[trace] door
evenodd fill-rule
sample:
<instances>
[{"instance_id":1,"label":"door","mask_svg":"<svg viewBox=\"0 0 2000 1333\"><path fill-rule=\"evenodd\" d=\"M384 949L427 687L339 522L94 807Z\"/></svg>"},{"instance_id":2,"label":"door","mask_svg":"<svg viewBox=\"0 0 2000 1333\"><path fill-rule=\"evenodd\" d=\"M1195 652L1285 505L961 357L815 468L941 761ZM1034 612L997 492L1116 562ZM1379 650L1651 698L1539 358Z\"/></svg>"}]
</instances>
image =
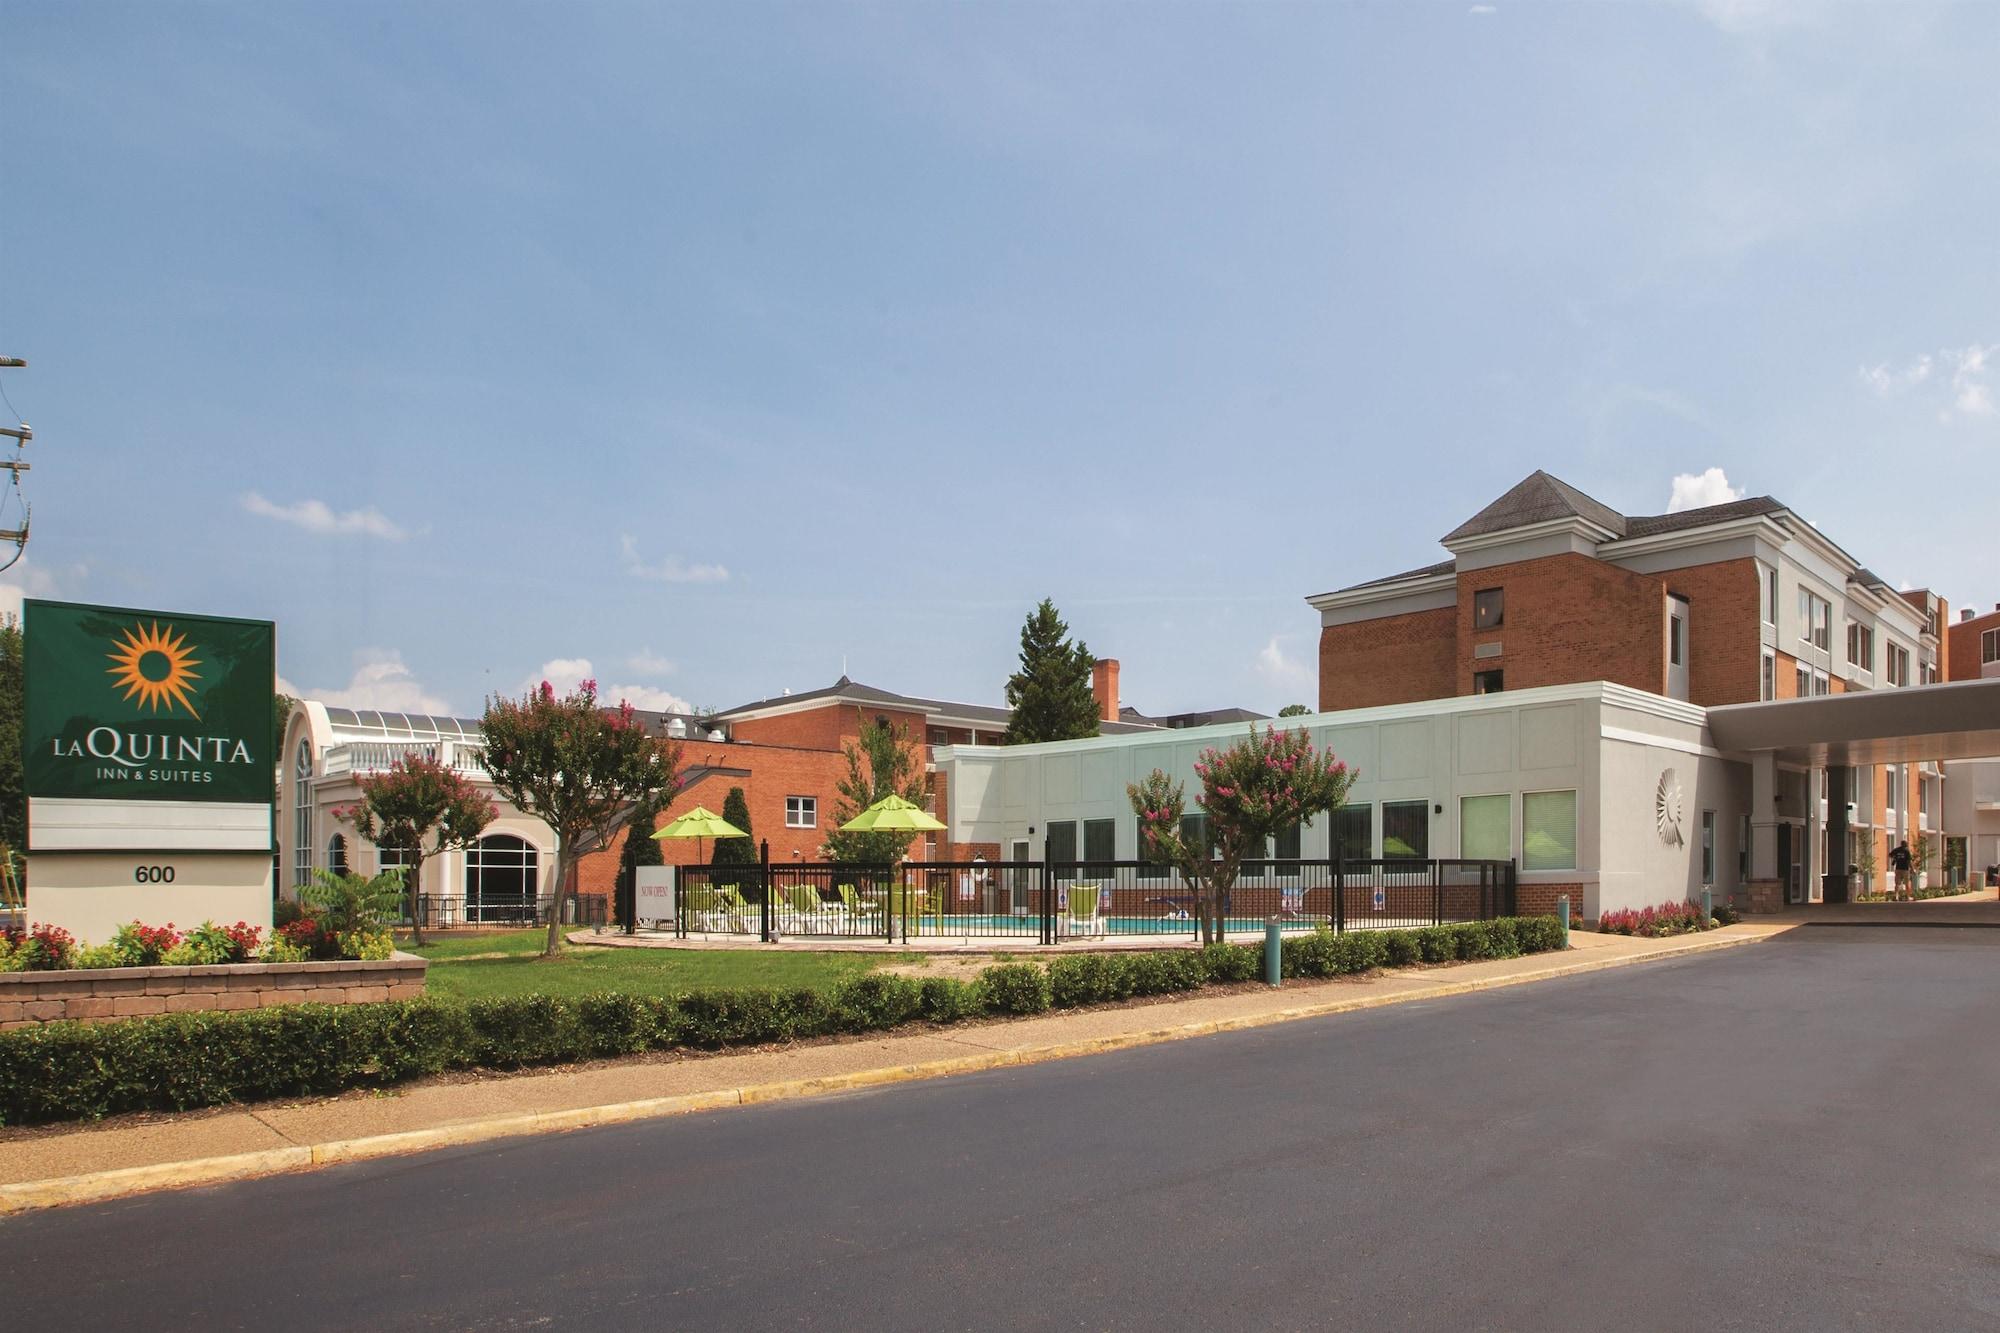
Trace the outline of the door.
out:
<instances>
[{"instance_id":1,"label":"door","mask_svg":"<svg viewBox=\"0 0 2000 1333\"><path fill-rule=\"evenodd\" d=\"M481 839L467 852L465 878L466 918L475 922L500 921L531 924L536 921L539 877L537 849L519 837L498 833Z\"/></svg>"},{"instance_id":2,"label":"door","mask_svg":"<svg viewBox=\"0 0 2000 1333\"><path fill-rule=\"evenodd\" d=\"M1032 860L1031 845L1028 840L1017 840L1012 843L1010 858L1016 867L1006 871L1008 899L1002 910L1018 915L1024 915L1030 910L1031 872L1018 867Z\"/></svg>"}]
</instances>

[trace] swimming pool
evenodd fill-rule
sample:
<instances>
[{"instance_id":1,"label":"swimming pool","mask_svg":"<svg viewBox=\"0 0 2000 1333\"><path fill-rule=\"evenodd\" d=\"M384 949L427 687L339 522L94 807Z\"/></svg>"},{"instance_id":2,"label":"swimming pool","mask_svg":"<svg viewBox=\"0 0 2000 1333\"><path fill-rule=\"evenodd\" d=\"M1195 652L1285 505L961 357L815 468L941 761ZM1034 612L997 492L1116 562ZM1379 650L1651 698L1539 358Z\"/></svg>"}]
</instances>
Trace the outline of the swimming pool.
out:
<instances>
[{"instance_id":1,"label":"swimming pool","mask_svg":"<svg viewBox=\"0 0 2000 1333\"><path fill-rule=\"evenodd\" d=\"M1042 921L1038 915L956 914L940 917L930 915L910 917L907 923L910 936L999 935L1039 936ZM1195 919L1154 916L1106 916L1099 919L1105 934L1194 934L1199 927ZM1262 931L1267 920L1263 917L1231 917L1225 919L1224 928L1230 933ZM1282 921L1283 929L1308 931L1324 923L1322 919L1301 917ZM1067 928L1066 913L1057 913L1054 919L1059 930ZM904 922L896 922L897 935L902 935Z\"/></svg>"}]
</instances>

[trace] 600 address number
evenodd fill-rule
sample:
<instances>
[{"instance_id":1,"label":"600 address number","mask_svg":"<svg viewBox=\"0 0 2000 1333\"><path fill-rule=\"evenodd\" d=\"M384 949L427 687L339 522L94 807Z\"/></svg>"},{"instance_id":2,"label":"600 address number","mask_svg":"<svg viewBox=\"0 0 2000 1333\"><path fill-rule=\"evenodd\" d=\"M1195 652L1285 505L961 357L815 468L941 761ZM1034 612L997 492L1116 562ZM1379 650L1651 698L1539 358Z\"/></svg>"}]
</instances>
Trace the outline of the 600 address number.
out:
<instances>
[{"instance_id":1,"label":"600 address number","mask_svg":"<svg viewBox=\"0 0 2000 1333\"><path fill-rule=\"evenodd\" d=\"M172 884L175 879L175 868L170 865L139 865L134 869L134 882L142 884Z\"/></svg>"}]
</instances>

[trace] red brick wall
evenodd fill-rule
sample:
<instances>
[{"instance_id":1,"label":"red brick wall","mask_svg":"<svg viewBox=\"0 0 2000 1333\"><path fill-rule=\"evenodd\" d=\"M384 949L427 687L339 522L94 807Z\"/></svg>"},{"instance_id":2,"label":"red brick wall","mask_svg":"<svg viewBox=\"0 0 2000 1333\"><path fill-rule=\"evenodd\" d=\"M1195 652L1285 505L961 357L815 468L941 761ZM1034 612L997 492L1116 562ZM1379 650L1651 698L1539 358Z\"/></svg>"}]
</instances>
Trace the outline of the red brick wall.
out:
<instances>
[{"instance_id":1,"label":"red brick wall","mask_svg":"<svg viewBox=\"0 0 2000 1333\"><path fill-rule=\"evenodd\" d=\"M1471 694L1473 671L1502 669L1507 691L1604 679L1655 693L1666 692L1666 586L1661 579L1631 572L1588 556L1568 553L1462 573L1458 578L1456 693ZM1499 627L1475 633L1473 629L1474 592L1490 588L1504 589L1503 621ZM1474 659L1474 646L1497 640L1504 648L1502 656Z\"/></svg>"},{"instance_id":2,"label":"red brick wall","mask_svg":"<svg viewBox=\"0 0 2000 1333\"><path fill-rule=\"evenodd\" d=\"M1688 599L1688 636L1689 701L1705 707L1756 701L1760 698L1761 649L1759 635L1761 596L1756 561L1746 558L1671 570L1665 576L1667 592Z\"/></svg>"},{"instance_id":3,"label":"red brick wall","mask_svg":"<svg viewBox=\"0 0 2000 1333\"><path fill-rule=\"evenodd\" d=\"M1319 707L1323 711L1376 706L1450 697L1456 693L1453 656L1455 611L1448 607L1322 628L1319 658L1320 670Z\"/></svg>"},{"instance_id":4,"label":"red brick wall","mask_svg":"<svg viewBox=\"0 0 2000 1333\"><path fill-rule=\"evenodd\" d=\"M1983 632L2000 626L2000 610L1949 625L1941 650L1941 666L1947 680L1978 680L1981 676L1981 636Z\"/></svg>"}]
</instances>

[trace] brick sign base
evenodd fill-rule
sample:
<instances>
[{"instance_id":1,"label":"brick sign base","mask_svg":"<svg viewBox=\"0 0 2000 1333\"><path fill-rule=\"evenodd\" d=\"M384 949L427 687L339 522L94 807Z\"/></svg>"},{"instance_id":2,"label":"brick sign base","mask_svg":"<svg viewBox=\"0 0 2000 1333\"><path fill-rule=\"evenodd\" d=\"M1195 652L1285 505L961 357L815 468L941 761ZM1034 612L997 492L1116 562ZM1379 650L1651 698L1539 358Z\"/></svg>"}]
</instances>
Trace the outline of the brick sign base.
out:
<instances>
[{"instance_id":1,"label":"brick sign base","mask_svg":"<svg viewBox=\"0 0 2000 1333\"><path fill-rule=\"evenodd\" d=\"M97 1021L210 1010L237 1010L301 1003L349 1004L420 998L425 992L426 959L399 952L387 960L155 967L0 973L0 1030L65 1019Z\"/></svg>"}]
</instances>

